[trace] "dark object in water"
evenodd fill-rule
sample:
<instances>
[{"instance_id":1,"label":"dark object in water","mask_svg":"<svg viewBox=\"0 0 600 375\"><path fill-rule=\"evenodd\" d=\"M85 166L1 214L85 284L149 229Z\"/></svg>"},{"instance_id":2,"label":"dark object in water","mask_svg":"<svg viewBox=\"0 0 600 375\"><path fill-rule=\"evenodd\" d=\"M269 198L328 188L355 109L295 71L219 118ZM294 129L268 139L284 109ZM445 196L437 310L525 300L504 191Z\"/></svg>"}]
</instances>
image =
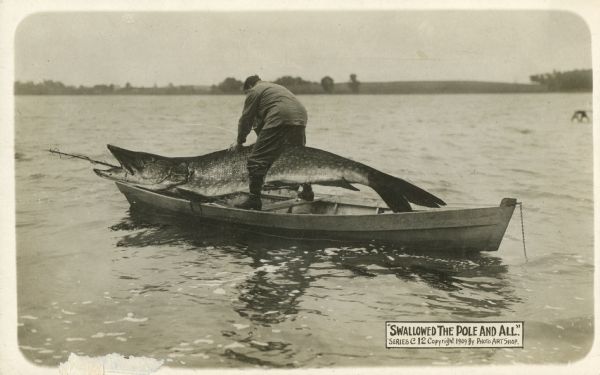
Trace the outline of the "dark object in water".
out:
<instances>
[{"instance_id":1,"label":"dark object in water","mask_svg":"<svg viewBox=\"0 0 600 375\"><path fill-rule=\"evenodd\" d=\"M584 122L582 121L589 122L589 120L590 120L587 114L587 111L583 110L576 110L571 118L571 121L576 120L579 122Z\"/></svg>"}]
</instances>

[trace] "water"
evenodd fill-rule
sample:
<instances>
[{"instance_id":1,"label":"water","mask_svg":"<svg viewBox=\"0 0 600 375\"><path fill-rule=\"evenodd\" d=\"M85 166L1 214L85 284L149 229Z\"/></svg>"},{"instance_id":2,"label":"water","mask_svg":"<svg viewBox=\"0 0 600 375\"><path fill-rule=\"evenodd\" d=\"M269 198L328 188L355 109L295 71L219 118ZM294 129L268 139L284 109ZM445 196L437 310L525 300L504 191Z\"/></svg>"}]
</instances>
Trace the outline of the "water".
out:
<instances>
[{"instance_id":1,"label":"water","mask_svg":"<svg viewBox=\"0 0 600 375\"><path fill-rule=\"evenodd\" d=\"M593 341L593 250L592 125L569 122L574 109L589 107L590 94L526 94L522 95L345 96L302 96L309 113L308 144L358 160L409 180L450 202L470 205L497 205L503 197L515 197L523 202L528 261L523 256L520 219L517 209L498 252L467 256L449 256L405 253L391 246L338 244L274 239L182 221L172 217L131 212L126 201L113 184L94 175L88 162L60 159L43 150L54 147L112 162L105 143L172 156L196 155L227 147L233 140L244 97L17 97L16 112L17 253L19 346L26 358L37 364L54 366L66 360L70 352L93 356L115 352L163 359L169 367L300 367L377 366L537 363L567 363L587 355ZM385 350L384 325L385 320L486 321L525 320L524 349L459 349Z\"/></svg>"}]
</instances>

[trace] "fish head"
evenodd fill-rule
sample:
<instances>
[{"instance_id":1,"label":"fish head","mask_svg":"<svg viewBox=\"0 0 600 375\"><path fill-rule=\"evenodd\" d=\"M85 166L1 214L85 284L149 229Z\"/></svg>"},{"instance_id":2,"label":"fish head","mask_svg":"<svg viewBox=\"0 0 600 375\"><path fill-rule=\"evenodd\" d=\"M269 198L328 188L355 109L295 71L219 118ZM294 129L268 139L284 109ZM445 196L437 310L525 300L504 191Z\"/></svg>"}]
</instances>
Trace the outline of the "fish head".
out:
<instances>
[{"instance_id":1,"label":"fish head","mask_svg":"<svg viewBox=\"0 0 600 375\"><path fill-rule=\"evenodd\" d=\"M143 185L153 189L164 189L182 184L186 182L188 177L188 170L186 162L177 158L170 158L152 154L128 150L112 145L106 146L121 165L107 170L94 169L94 172L99 176L113 180L122 181Z\"/></svg>"}]
</instances>

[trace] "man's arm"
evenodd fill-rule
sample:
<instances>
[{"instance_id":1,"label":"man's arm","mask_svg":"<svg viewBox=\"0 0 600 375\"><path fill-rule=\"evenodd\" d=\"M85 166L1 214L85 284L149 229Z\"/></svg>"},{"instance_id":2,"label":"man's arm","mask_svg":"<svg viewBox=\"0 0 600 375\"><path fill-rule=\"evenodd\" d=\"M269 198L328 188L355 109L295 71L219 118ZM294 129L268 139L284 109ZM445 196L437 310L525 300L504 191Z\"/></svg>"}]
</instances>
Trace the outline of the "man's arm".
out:
<instances>
[{"instance_id":1,"label":"man's arm","mask_svg":"<svg viewBox=\"0 0 600 375\"><path fill-rule=\"evenodd\" d=\"M238 123L238 129L237 144L242 145L246 140L246 138L252 129L253 124L257 115L259 96L255 91L251 91L247 96L245 102L243 111Z\"/></svg>"}]
</instances>

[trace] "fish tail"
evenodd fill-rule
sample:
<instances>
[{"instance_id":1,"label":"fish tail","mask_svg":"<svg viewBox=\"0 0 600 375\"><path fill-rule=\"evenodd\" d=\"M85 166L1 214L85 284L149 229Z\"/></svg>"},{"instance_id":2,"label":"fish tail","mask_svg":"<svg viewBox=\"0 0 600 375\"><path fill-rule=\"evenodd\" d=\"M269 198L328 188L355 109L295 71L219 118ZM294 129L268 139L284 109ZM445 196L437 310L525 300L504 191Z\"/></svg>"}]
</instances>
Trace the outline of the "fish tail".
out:
<instances>
[{"instance_id":1,"label":"fish tail","mask_svg":"<svg viewBox=\"0 0 600 375\"><path fill-rule=\"evenodd\" d=\"M446 204L443 200L424 190L402 179L374 170L369 173L369 184L381 197L390 208L395 212L406 212L413 211L409 202L422 206L437 208Z\"/></svg>"}]
</instances>

